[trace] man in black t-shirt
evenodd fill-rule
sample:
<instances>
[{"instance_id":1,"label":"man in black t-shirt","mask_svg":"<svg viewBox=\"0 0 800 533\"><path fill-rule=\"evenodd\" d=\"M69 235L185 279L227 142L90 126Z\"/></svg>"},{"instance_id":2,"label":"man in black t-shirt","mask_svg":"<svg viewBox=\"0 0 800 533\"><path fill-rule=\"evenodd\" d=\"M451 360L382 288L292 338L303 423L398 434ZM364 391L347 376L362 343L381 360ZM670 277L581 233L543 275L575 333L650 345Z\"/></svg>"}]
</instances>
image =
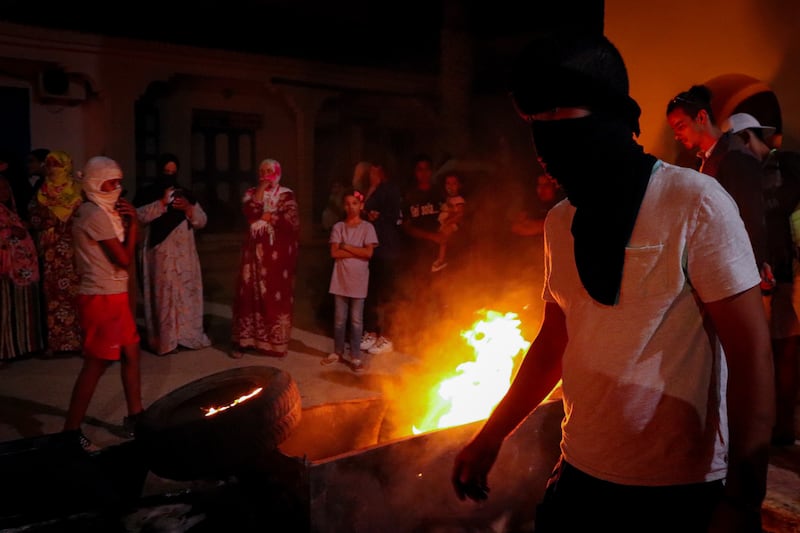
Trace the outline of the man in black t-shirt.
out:
<instances>
[{"instance_id":1,"label":"man in black t-shirt","mask_svg":"<svg viewBox=\"0 0 800 533\"><path fill-rule=\"evenodd\" d=\"M438 231L440 206L444 199L442 192L432 184L432 159L426 155L419 155L414 162L415 184L404 192L402 202L402 215L403 245L399 263L401 267L399 280L404 290L405 299L410 300L428 309L432 298L431 284L433 280L430 265L437 258L439 244L446 237Z\"/></svg>"},{"instance_id":2,"label":"man in black t-shirt","mask_svg":"<svg viewBox=\"0 0 800 533\"><path fill-rule=\"evenodd\" d=\"M438 233L440 206L444 199L440 190L432 185L432 166L431 159L425 155L416 157L414 169L415 184L404 193L402 207L403 222L402 227L406 240L406 261L409 267L416 269L418 265L425 264L426 269L430 271L430 263L435 259L442 236Z\"/></svg>"}]
</instances>

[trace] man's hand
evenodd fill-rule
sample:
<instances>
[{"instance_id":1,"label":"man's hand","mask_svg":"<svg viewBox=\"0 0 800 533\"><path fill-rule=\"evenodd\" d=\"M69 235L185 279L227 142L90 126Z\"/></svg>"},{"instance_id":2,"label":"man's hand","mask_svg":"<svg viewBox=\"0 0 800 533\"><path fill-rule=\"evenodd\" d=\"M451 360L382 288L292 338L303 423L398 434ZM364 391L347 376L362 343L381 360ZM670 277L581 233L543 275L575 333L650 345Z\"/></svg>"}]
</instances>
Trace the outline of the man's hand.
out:
<instances>
[{"instance_id":1,"label":"man's hand","mask_svg":"<svg viewBox=\"0 0 800 533\"><path fill-rule=\"evenodd\" d=\"M494 464L503 440L496 441L479 432L458 454L454 462L451 480L457 496L462 502L466 497L476 501L486 500L490 489L487 482L488 474Z\"/></svg>"},{"instance_id":2,"label":"man's hand","mask_svg":"<svg viewBox=\"0 0 800 533\"><path fill-rule=\"evenodd\" d=\"M135 219L136 217L136 208L127 200L121 197L120 197L116 204L116 208L120 215L120 216Z\"/></svg>"}]
</instances>

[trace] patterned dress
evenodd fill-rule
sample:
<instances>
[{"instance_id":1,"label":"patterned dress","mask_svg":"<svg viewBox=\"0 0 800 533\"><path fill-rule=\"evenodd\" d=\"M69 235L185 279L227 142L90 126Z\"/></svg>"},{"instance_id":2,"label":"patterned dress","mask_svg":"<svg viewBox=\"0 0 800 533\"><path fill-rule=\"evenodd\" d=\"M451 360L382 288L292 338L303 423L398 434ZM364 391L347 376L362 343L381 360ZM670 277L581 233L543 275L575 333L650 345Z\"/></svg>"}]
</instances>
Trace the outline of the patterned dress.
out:
<instances>
[{"instance_id":1,"label":"patterned dress","mask_svg":"<svg viewBox=\"0 0 800 533\"><path fill-rule=\"evenodd\" d=\"M28 208L31 226L37 232L37 245L41 266L42 291L44 296L44 309L46 320L46 348L48 352L66 352L81 351L82 342L76 304L79 279L74 267L73 255L72 216L80 201L57 205L46 205L35 196Z\"/></svg>"},{"instance_id":2,"label":"patterned dress","mask_svg":"<svg viewBox=\"0 0 800 533\"><path fill-rule=\"evenodd\" d=\"M13 209L0 202L0 360L8 360L40 350L42 341L41 337L39 279L39 270L37 254L33 241L22 221Z\"/></svg>"},{"instance_id":3,"label":"patterned dress","mask_svg":"<svg viewBox=\"0 0 800 533\"><path fill-rule=\"evenodd\" d=\"M180 345L192 349L200 349L212 345L203 328L203 292L201 268L193 230L203 228L207 222L207 216L198 202L193 207L191 221L184 220L161 242L151 247L149 230L145 238L143 252L143 290L145 318L149 348L159 356L175 349ZM166 210L160 199L136 209L140 223L148 224L164 214Z\"/></svg>"},{"instance_id":4,"label":"patterned dress","mask_svg":"<svg viewBox=\"0 0 800 533\"><path fill-rule=\"evenodd\" d=\"M240 269L233 308L232 340L235 348L252 348L267 355L282 357L286 355L291 334L295 279L299 240L299 221L298 208L294 193L285 187L279 187L274 195L268 191L260 202L254 198L255 188L250 188L243 198L243 210L249 226L242 248ZM273 223L260 220L265 212L273 212Z\"/></svg>"}]
</instances>

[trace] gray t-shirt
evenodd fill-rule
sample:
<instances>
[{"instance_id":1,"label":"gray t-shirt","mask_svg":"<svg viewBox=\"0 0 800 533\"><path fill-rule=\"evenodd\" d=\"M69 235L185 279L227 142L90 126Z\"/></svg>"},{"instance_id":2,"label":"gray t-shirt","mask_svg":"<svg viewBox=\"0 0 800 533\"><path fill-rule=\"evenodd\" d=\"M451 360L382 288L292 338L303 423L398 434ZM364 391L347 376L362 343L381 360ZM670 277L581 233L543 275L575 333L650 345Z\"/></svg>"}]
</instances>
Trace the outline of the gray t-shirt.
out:
<instances>
[{"instance_id":1,"label":"gray t-shirt","mask_svg":"<svg viewBox=\"0 0 800 533\"><path fill-rule=\"evenodd\" d=\"M75 266L80 279L78 293L83 294L116 294L128 292L128 274L126 270L112 263L104 251L99 241L117 238L109 217L100 207L91 202L84 202L77 210L74 217L72 229L75 249Z\"/></svg>"},{"instance_id":2,"label":"gray t-shirt","mask_svg":"<svg viewBox=\"0 0 800 533\"><path fill-rule=\"evenodd\" d=\"M367 294L369 274L369 261L362 258L351 257L335 260L329 290L331 294L339 295L354 298L365 298ZM329 243L344 243L358 247L364 247L370 244L378 245L378 240L374 227L370 222L362 220L357 226L349 226L343 221L338 222L332 227Z\"/></svg>"},{"instance_id":3,"label":"gray t-shirt","mask_svg":"<svg viewBox=\"0 0 800 533\"><path fill-rule=\"evenodd\" d=\"M618 305L604 306L591 299L580 280L575 261L571 229L575 209L566 199L551 209L545 221L545 269L543 293L544 301L557 303L564 313L569 340L563 355L562 388L565 417L562 426L561 450L567 462L589 475L618 484L656 486L700 483L725 478L727 466L728 429L726 395L727 365L702 303L718 301L759 285L760 279L747 233L734 201L718 182L691 170L660 162L655 165L630 240L627 244Z\"/></svg>"}]
</instances>

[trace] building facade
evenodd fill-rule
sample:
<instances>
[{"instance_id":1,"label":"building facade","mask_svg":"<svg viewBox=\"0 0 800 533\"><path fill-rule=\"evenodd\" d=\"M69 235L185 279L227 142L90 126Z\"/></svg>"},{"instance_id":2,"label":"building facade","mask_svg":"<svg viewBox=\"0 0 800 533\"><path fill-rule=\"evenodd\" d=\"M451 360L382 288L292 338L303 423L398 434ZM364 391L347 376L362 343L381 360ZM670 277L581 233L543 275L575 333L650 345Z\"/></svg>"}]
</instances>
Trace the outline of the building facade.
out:
<instances>
[{"instance_id":1,"label":"building facade","mask_svg":"<svg viewBox=\"0 0 800 533\"><path fill-rule=\"evenodd\" d=\"M230 231L240 224L239 202L242 192L256 180L258 163L267 157L281 161L284 171L283 184L295 190L298 197L304 241L312 239L333 180L349 184L356 161L376 158L401 171L415 153L437 151L439 79L433 76L327 64L291 59L109 37L0 22L0 113L4 118L2 144L24 155L28 150L42 147L70 152L78 169L93 155L106 155L120 162L125 175L124 187L130 191L156 177L155 159L160 152L174 152L182 161L180 181L196 193L209 212L209 231Z\"/></svg>"}]
</instances>

